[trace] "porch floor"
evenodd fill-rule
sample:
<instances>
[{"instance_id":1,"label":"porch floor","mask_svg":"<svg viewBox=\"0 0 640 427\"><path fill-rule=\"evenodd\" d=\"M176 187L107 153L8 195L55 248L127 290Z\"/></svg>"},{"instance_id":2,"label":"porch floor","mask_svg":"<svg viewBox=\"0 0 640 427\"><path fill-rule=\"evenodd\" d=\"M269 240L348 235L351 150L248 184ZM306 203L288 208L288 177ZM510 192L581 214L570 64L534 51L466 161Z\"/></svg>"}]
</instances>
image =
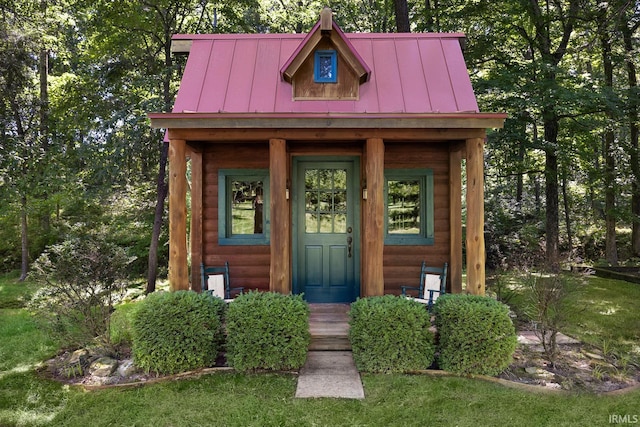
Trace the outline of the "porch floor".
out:
<instances>
[{"instance_id":1,"label":"porch floor","mask_svg":"<svg viewBox=\"0 0 640 427\"><path fill-rule=\"evenodd\" d=\"M351 350L348 334L349 330L348 319L349 304L310 304L310 314L309 325L311 336L311 342L309 348L312 351L340 351Z\"/></svg>"}]
</instances>

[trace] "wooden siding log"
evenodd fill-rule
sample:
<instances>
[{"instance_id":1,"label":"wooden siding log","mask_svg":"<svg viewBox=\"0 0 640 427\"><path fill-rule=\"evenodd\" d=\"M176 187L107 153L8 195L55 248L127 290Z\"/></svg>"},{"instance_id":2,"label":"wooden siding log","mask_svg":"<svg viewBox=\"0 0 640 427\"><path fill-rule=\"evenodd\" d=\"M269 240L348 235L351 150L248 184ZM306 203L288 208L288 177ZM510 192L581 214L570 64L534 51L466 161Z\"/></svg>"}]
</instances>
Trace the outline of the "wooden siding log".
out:
<instances>
[{"instance_id":1,"label":"wooden siding log","mask_svg":"<svg viewBox=\"0 0 640 427\"><path fill-rule=\"evenodd\" d=\"M270 164L269 170L270 174L270 204L271 226L271 247L275 249L271 251L270 276L270 290L285 294L291 293L290 248L290 218L288 202L286 197L287 185L287 166L288 158L286 150L286 141L282 139L271 139L269 152Z\"/></svg>"},{"instance_id":2,"label":"wooden siding log","mask_svg":"<svg viewBox=\"0 0 640 427\"><path fill-rule=\"evenodd\" d=\"M462 293L462 287L462 217L462 179L461 172L462 152L459 147L453 147L449 154L449 195L450 199L449 203L450 241L449 274L450 292L455 293Z\"/></svg>"},{"instance_id":3,"label":"wooden siding log","mask_svg":"<svg viewBox=\"0 0 640 427\"><path fill-rule=\"evenodd\" d=\"M484 180L483 176L484 162L483 153L484 139L477 138L466 140L466 154L467 190L466 194L467 210L466 244L467 254L467 283L466 292L480 296L485 294L485 253L484 230Z\"/></svg>"},{"instance_id":4,"label":"wooden siding log","mask_svg":"<svg viewBox=\"0 0 640 427\"><path fill-rule=\"evenodd\" d=\"M377 138L366 140L366 171L367 199L365 204L364 221L363 227L364 229L362 291L362 296L369 296L384 295L385 289L383 264L384 246L384 140Z\"/></svg>"},{"instance_id":5,"label":"wooden siding log","mask_svg":"<svg viewBox=\"0 0 640 427\"><path fill-rule=\"evenodd\" d=\"M187 221L186 198L187 191L186 172L186 140L170 140L169 147L169 285L171 291L184 290L189 290L189 276L187 258Z\"/></svg>"}]
</instances>

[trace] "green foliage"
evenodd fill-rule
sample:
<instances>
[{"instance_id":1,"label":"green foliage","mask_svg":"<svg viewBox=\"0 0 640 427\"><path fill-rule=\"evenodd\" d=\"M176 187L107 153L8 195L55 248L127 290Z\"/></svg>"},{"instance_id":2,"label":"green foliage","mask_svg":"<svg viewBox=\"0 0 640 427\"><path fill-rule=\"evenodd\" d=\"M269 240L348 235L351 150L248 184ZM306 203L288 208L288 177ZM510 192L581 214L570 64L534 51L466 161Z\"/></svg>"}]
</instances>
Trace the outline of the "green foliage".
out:
<instances>
[{"instance_id":1,"label":"green foliage","mask_svg":"<svg viewBox=\"0 0 640 427\"><path fill-rule=\"evenodd\" d=\"M189 291L178 291L176 292L158 292L151 294L141 302L134 312L132 322L133 354L136 365L148 372L152 371L165 374L171 374L211 366L217 358L223 338L222 322L225 305L223 300L205 293L200 294Z\"/></svg>"},{"instance_id":2,"label":"green foliage","mask_svg":"<svg viewBox=\"0 0 640 427\"><path fill-rule=\"evenodd\" d=\"M253 291L238 296L229 306L226 319L227 335L227 362L239 371L248 371L261 369L274 370L287 370L298 369L304 364L310 339L309 326L309 307L300 295L284 295L272 292L257 292Z\"/></svg>"},{"instance_id":3,"label":"green foliage","mask_svg":"<svg viewBox=\"0 0 640 427\"><path fill-rule=\"evenodd\" d=\"M111 315L110 330L111 343L118 348L131 346L133 341L133 335L132 326L134 314L139 304L133 303L127 303L125 304L119 304Z\"/></svg>"},{"instance_id":4,"label":"green foliage","mask_svg":"<svg viewBox=\"0 0 640 427\"><path fill-rule=\"evenodd\" d=\"M112 351L110 339L110 318L114 306L123 295L126 288L127 266L133 260L123 248L107 241L104 233L99 231L85 234L80 230L78 235L71 237L62 243L52 246L40 256L33 266L31 277L42 285L31 300L30 309L36 313L44 328L67 345L80 347L94 342L108 352Z\"/></svg>"},{"instance_id":5,"label":"green foliage","mask_svg":"<svg viewBox=\"0 0 640 427\"><path fill-rule=\"evenodd\" d=\"M460 294L447 294L438 298L434 307L439 338L439 352L438 363L441 368L454 373L496 375L503 371L510 364L517 342L515 328L509 316L509 307L489 297Z\"/></svg>"},{"instance_id":6,"label":"green foliage","mask_svg":"<svg viewBox=\"0 0 640 427\"><path fill-rule=\"evenodd\" d=\"M433 363L435 351L434 334L429 330L430 324L430 316L424 305L408 299L391 295L359 299L351 305L350 316L350 330L349 335L352 347L354 360L360 371L388 373L395 372L405 372L426 369Z\"/></svg>"}]
</instances>

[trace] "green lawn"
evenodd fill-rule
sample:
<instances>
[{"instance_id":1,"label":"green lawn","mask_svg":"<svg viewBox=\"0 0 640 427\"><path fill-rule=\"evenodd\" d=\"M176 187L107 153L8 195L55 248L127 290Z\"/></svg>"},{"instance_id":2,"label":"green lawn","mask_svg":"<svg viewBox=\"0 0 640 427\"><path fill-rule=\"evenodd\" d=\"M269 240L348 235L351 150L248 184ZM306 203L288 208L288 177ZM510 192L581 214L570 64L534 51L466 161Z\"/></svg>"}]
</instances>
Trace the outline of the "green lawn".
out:
<instances>
[{"instance_id":1,"label":"green lawn","mask_svg":"<svg viewBox=\"0 0 640 427\"><path fill-rule=\"evenodd\" d=\"M362 375L367 398L363 401L328 399L295 399L296 376L286 374L264 374L248 375L226 372L207 375L201 378L168 382L129 389L114 389L86 392L37 377L33 366L55 353L55 347L42 333L23 309L0 309L0 426L209 426L411 426L444 425L475 426L479 425L542 426L609 425L610 415L640 414L640 391L618 396L600 396L581 394L552 394L523 391L476 379L422 375ZM614 282L612 300L637 298L627 304L634 305L639 301L632 284ZM0 303L10 292L12 297L28 290L7 277L0 277ZM607 300L609 285L604 282L602 290L594 289L590 298L598 301ZM615 332L637 341L637 324L636 331ZM615 318L622 312L623 305L614 313L606 314L606 319ZM612 321L602 327L607 331L616 330ZM584 320L594 316L584 314Z\"/></svg>"}]
</instances>

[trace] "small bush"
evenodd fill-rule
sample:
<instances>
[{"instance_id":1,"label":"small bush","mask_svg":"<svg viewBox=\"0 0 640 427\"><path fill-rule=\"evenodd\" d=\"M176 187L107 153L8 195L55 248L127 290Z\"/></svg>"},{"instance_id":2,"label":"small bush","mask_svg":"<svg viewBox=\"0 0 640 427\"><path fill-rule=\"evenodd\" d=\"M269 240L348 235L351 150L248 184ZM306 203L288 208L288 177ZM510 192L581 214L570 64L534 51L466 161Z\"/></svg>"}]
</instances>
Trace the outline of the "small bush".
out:
<instances>
[{"instance_id":1,"label":"small bush","mask_svg":"<svg viewBox=\"0 0 640 427\"><path fill-rule=\"evenodd\" d=\"M104 353L113 353L113 347L110 341L110 318L114 306L123 297L127 283L127 266L135 259L128 255L126 250L107 240L107 234L105 230L89 231L80 229L75 231L76 235L59 244L51 246L33 264L31 277L43 286L35 293L29 306L46 330L63 345L74 347L80 347L90 344L97 344Z\"/></svg>"},{"instance_id":2,"label":"small bush","mask_svg":"<svg viewBox=\"0 0 640 427\"><path fill-rule=\"evenodd\" d=\"M560 275L551 274L551 275L530 274L525 281L525 288L527 298L525 312L528 319L533 322L535 326L534 330L536 335L541 341L545 358L555 367L558 351L556 338L561 329L567 326L569 321L576 311L572 302L576 298L579 291L581 282L578 276Z\"/></svg>"},{"instance_id":3,"label":"small bush","mask_svg":"<svg viewBox=\"0 0 640 427\"><path fill-rule=\"evenodd\" d=\"M503 371L511 362L517 341L515 329L509 315L509 307L488 297L458 294L448 294L440 297L436 302L434 309L439 337L439 367L450 372L465 374L473 374L496 375Z\"/></svg>"},{"instance_id":4,"label":"small bush","mask_svg":"<svg viewBox=\"0 0 640 427\"><path fill-rule=\"evenodd\" d=\"M226 319L227 333L227 362L240 372L260 369L277 370L285 370L298 369L304 364L310 340L309 325L309 307L300 295L286 295L270 292L257 292L253 291L238 296L229 306Z\"/></svg>"},{"instance_id":5,"label":"small bush","mask_svg":"<svg viewBox=\"0 0 640 427\"><path fill-rule=\"evenodd\" d=\"M165 374L177 373L213 365L217 357L223 337L222 320L225 304L223 300L205 293L199 294L189 291L179 291L170 293L160 292L151 294L141 302L133 314L132 326L133 344L132 350L136 365L148 372L152 371Z\"/></svg>"},{"instance_id":6,"label":"small bush","mask_svg":"<svg viewBox=\"0 0 640 427\"><path fill-rule=\"evenodd\" d=\"M433 363L435 351L434 334L429 330L430 324L430 316L424 305L408 299L389 295L379 297L374 297L359 299L351 305L350 316L350 330L349 334L355 363L359 371L376 372L403 372L426 369Z\"/></svg>"}]
</instances>

